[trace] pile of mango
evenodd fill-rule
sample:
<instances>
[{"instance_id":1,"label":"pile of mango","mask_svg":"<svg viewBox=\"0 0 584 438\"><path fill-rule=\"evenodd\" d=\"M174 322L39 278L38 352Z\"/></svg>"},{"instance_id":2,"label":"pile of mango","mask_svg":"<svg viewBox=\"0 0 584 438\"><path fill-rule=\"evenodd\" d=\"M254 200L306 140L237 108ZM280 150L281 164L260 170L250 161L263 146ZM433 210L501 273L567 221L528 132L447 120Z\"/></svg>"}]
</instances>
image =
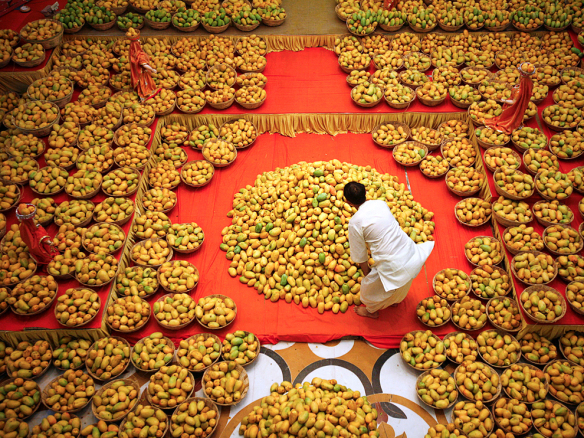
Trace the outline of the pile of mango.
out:
<instances>
[{"instance_id":1,"label":"pile of mango","mask_svg":"<svg viewBox=\"0 0 584 438\"><path fill-rule=\"evenodd\" d=\"M358 266L351 261L348 239L348 221L357 209L345 202L342 190L348 181L362 181L366 183L368 199L380 199L386 202L402 228L414 242L420 243L434 239L433 214L416 202L406 186L393 176L379 173L369 167L361 167L334 160L330 162L301 163L259 175L253 185L242 189L234 195L233 208L227 215L232 218L232 224L222 230L223 242L220 247L231 261L230 268L238 272L240 282L256 289L274 303L281 299L317 309L321 313L328 310L345 312L350 304L359 304L360 278L364 277ZM287 248L283 253L277 248Z\"/></svg>"}]
</instances>

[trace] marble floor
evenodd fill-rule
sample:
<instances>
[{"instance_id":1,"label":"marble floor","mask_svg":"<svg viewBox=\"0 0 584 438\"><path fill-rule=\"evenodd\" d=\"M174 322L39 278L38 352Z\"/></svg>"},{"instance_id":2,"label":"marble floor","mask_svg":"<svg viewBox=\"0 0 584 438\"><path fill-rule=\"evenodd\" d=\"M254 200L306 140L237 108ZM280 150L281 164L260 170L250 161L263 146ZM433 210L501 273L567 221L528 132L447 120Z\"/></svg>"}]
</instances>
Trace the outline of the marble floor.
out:
<instances>
[{"instance_id":1,"label":"marble floor","mask_svg":"<svg viewBox=\"0 0 584 438\"><path fill-rule=\"evenodd\" d=\"M339 383L368 396L369 400L373 403L379 402L384 413L378 421L381 438L407 437L423 437L429 428L437 422L445 423L451 412L435 411L422 405L415 392L415 383L419 374L405 365L397 349L387 350L379 349L361 340L342 340L323 344L288 343L284 342L274 345L262 346L259 358L246 368L250 383L249 391L238 405L222 409L219 424L213 435L214 438L237 438L239 426L242 418L247 415L262 397L269 395L269 389L272 383L286 381L297 383L310 381L315 377L326 379L336 379ZM145 391L149 377L146 373L137 372L131 365L121 378L136 379ZM96 419L89 406L75 414L81 417L83 426L95 423ZM61 372L53 367L38 382L42 389ZM42 408L28 421L31 426L38 424L50 412ZM196 396L203 397L200 380L203 374L195 375L196 385Z\"/></svg>"}]
</instances>

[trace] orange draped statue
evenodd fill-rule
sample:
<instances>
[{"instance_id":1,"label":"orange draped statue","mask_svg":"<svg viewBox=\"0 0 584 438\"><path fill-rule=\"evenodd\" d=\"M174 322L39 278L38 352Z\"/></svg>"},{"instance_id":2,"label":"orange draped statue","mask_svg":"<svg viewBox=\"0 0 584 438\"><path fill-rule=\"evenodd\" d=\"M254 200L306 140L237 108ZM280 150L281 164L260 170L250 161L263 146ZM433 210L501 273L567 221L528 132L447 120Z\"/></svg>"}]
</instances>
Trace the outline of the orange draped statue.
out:
<instances>
[{"instance_id":1,"label":"orange draped statue","mask_svg":"<svg viewBox=\"0 0 584 438\"><path fill-rule=\"evenodd\" d=\"M156 70L149 65L151 59L143 50L139 41L139 31L131 28L126 35L130 40L130 46L129 51L131 74L131 82L132 86L143 101L153 97L161 90L157 88L150 74L151 73L156 73Z\"/></svg>"},{"instance_id":2,"label":"orange draped statue","mask_svg":"<svg viewBox=\"0 0 584 438\"><path fill-rule=\"evenodd\" d=\"M535 72L535 67L529 63L522 63L518 68L521 74L520 82L518 88L514 89L511 98L505 105L501 115L494 118L485 120L485 126L506 134L511 135L513 131L522 125L525 112L528 107L532 95L533 87L533 83L531 77Z\"/></svg>"}]
</instances>

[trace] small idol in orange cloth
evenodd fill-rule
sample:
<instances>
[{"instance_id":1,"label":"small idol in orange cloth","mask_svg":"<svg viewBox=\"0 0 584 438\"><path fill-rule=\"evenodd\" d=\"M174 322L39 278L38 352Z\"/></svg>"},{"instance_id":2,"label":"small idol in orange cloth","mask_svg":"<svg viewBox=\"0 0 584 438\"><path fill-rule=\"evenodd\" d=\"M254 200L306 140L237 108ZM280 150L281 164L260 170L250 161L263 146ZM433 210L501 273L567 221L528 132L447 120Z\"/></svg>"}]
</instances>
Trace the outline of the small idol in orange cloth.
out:
<instances>
[{"instance_id":1,"label":"small idol in orange cloth","mask_svg":"<svg viewBox=\"0 0 584 438\"><path fill-rule=\"evenodd\" d=\"M535 66L527 61L517 66L521 74L521 78L518 86L513 89L511 98L505 102L505 106L501 115L485 121L485 125L495 130L509 135L517 128L522 125L524 116L529 104L532 95L533 87L533 82L531 78L536 72Z\"/></svg>"},{"instance_id":2,"label":"small idol in orange cloth","mask_svg":"<svg viewBox=\"0 0 584 438\"><path fill-rule=\"evenodd\" d=\"M129 51L131 74L131 82L133 87L140 97L142 102L153 97L161 90L157 88L150 74L151 73L157 73L157 71L149 65L150 61L149 57L143 50L139 41L140 33L138 29L130 28L125 36L131 41Z\"/></svg>"}]
</instances>

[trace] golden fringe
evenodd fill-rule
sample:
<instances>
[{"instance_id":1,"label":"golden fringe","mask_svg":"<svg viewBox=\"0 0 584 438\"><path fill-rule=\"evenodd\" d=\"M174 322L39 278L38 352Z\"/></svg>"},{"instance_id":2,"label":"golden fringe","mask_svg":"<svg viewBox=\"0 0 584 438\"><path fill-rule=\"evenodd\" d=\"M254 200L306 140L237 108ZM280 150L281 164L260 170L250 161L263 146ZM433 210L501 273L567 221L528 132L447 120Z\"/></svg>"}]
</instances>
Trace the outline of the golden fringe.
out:
<instances>
[{"instance_id":1,"label":"golden fringe","mask_svg":"<svg viewBox=\"0 0 584 438\"><path fill-rule=\"evenodd\" d=\"M45 66L41 69L37 70L13 72L0 72L0 92L6 92L13 91L21 94L25 93L30 85L37 80L47 76L53 67L53 63L58 50L60 53L60 47L53 50Z\"/></svg>"}]
</instances>

